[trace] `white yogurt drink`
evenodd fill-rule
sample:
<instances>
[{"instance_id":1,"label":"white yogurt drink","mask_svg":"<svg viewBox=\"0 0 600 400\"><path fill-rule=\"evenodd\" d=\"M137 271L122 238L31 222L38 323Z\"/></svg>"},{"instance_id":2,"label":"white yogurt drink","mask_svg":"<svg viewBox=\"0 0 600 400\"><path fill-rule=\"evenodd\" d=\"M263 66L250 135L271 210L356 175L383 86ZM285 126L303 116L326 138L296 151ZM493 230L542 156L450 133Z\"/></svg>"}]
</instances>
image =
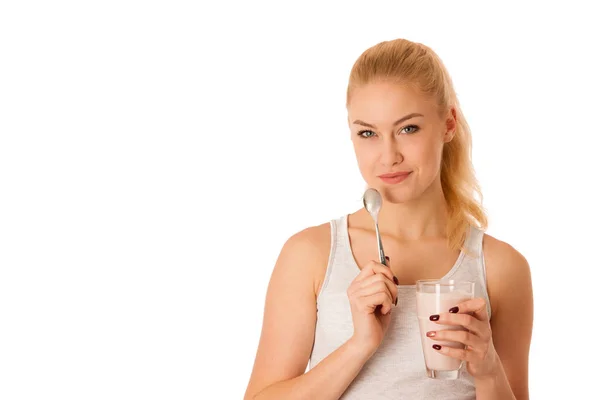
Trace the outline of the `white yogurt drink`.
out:
<instances>
[{"instance_id":1,"label":"white yogurt drink","mask_svg":"<svg viewBox=\"0 0 600 400\"><path fill-rule=\"evenodd\" d=\"M451 330L467 330L461 326L442 325L430 320L431 315L446 313L451 308L466 300L472 299L474 295L474 282L448 280L444 281L436 280L418 280L417 284L416 303L423 351L427 374L430 378L443 379L457 379L463 361L445 355L431 347L435 344L457 348L464 348L463 344L456 342L446 342L427 337L426 333L430 331Z\"/></svg>"}]
</instances>

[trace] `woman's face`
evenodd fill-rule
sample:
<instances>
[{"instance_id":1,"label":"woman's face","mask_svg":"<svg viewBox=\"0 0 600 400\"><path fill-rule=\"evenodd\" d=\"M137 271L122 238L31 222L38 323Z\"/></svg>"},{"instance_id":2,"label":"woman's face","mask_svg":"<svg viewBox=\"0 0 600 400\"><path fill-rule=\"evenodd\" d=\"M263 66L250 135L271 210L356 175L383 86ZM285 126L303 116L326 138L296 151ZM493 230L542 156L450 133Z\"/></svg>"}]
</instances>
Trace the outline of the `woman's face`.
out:
<instances>
[{"instance_id":1,"label":"woman's face","mask_svg":"<svg viewBox=\"0 0 600 400\"><path fill-rule=\"evenodd\" d=\"M443 146L452 139L455 126L455 117L454 110L444 118L439 117L435 103L410 86L382 82L369 84L353 89L348 107L348 120L355 152L361 174L368 185L379 190L387 198L395 202L402 202L417 198L431 186L439 176ZM407 174L404 178L390 179L383 179L381 175L399 172Z\"/></svg>"}]
</instances>

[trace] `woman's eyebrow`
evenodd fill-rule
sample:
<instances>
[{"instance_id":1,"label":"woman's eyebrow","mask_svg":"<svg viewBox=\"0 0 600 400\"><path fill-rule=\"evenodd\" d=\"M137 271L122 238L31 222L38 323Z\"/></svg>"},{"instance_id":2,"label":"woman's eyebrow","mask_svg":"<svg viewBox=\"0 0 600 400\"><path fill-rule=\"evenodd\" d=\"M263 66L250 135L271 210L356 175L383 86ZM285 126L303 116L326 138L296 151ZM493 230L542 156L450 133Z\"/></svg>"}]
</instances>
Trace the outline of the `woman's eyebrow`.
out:
<instances>
[{"instance_id":1,"label":"woman's eyebrow","mask_svg":"<svg viewBox=\"0 0 600 400\"><path fill-rule=\"evenodd\" d=\"M399 119L395 122L394 122L393 126L395 126L405 121L406 120L419 116L423 117L425 116L419 113L411 113ZM356 120L352 123L372 128L377 128L373 125L360 120Z\"/></svg>"}]
</instances>

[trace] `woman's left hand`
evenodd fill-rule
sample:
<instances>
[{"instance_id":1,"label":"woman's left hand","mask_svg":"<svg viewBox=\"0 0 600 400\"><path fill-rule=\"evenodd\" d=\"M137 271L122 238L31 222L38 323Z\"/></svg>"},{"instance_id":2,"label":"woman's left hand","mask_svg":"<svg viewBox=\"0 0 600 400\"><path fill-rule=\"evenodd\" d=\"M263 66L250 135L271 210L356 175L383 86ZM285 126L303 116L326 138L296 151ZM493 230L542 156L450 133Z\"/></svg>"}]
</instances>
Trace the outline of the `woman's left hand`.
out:
<instances>
[{"instance_id":1,"label":"woman's left hand","mask_svg":"<svg viewBox=\"0 0 600 400\"><path fill-rule=\"evenodd\" d=\"M441 325L455 325L464 327L468 330L441 330L428 332L427 336L436 341L458 342L465 345L466 349L460 349L434 344L433 348L443 354L466 362L468 372L475 378L490 376L496 373L500 361L493 345L491 329L485 300L481 298L475 298L461 303L450 309L449 312L431 316L430 319Z\"/></svg>"}]
</instances>

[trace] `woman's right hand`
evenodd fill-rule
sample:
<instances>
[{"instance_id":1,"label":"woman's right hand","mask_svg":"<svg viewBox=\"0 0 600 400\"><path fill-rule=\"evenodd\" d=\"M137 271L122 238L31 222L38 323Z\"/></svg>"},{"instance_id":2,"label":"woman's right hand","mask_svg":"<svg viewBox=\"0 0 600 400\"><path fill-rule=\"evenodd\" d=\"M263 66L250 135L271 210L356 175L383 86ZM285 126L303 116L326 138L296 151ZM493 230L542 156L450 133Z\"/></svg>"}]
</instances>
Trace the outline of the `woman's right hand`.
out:
<instances>
[{"instance_id":1,"label":"woman's right hand","mask_svg":"<svg viewBox=\"0 0 600 400\"><path fill-rule=\"evenodd\" d=\"M370 261L348 287L347 293L350 303L354 328L354 333L351 340L367 351L373 353L380 345L389 326L392 307L397 304L397 280L389 267L375 261Z\"/></svg>"}]
</instances>

